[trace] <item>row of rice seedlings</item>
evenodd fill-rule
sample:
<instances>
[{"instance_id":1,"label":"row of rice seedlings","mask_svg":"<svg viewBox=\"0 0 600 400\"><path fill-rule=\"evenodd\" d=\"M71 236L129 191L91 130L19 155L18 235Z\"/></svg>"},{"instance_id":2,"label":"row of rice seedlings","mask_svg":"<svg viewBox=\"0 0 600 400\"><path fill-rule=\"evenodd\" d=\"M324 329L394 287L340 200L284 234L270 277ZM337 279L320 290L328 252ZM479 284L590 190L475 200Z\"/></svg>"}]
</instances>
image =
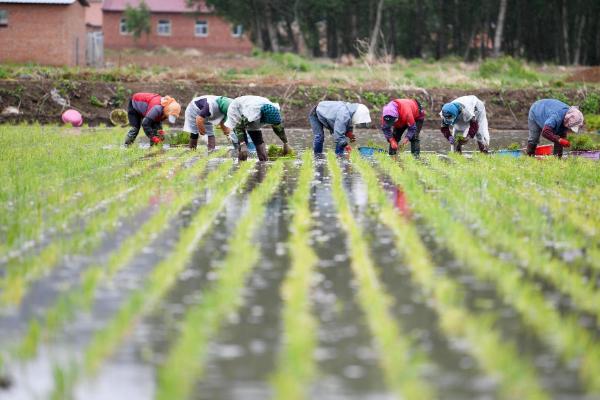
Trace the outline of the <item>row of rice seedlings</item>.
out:
<instances>
[{"instance_id":1,"label":"row of rice seedlings","mask_svg":"<svg viewBox=\"0 0 600 400\"><path fill-rule=\"evenodd\" d=\"M456 220L431 194L426 192L414 176L401 169L395 161L386 156L376 155L376 159L385 173L389 175L395 184L402 186L412 205L428 226L434 230L436 236L453 255L460 264L470 270L478 279L494 283L500 296L517 311L526 325L551 349L557 352L566 364L578 360L580 378L590 394L600 395L600 347L594 335L579 325L577 317L569 314L563 316L546 300L536 284L524 280L521 271L509 263L489 254L483 242L471 233L469 229ZM415 162L406 158L405 163Z\"/></svg>"},{"instance_id":2,"label":"row of rice seedlings","mask_svg":"<svg viewBox=\"0 0 600 400\"><path fill-rule=\"evenodd\" d=\"M152 185L160 185L161 181L169 178L172 169L180 167L185 159L176 159L168 160L158 169L145 174L138 187L127 195L125 200L109 204L105 211L90 218L82 229L68 236L58 238L45 247L40 253L27 257L23 260L17 259L7 263L6 274L0 281L0 287L2 291L0 298L0 305L19 305L30 284L53 269L64 255L91 251L99 245L107 234L118 227L118 221L143 207L148 205L150 199L153 195ZM186 158L190 158L194 155L189 153Z\"/></svg>"},{"instance_id":3,"label":"row of rice seedlings","mask_svg":"<svg viewBox=\"0 0 600 400\"><path fill-rule=\"evenodd\" d=\"M175 152L159 157L155 160L147 159L125 170L120 169L98 176L94 175L84 182L78 182L72 190L66 189L55 196L47 197L41 188L34 195L34 199L21 198L9 200L11 206L2 217L2 223L6 228L6 239L0 250L0 254L6 253L6 260L17 257L26 249L33 246L35 242L51 233L55 235L65 231L70 225L72 221L95 212L106 204L119 198L136 187L136 183L145 172L160 164L166 157L179 156L181 152ZM16 178L23 182L22 178Z\"/></svg>"},{"instance_id":4,"label":"row of rice seedlings","mask_svg":"<svg viewBox=\"0 0 600 400\"><path fill-rule=\"evenodd\" d=\"M569 295L575 305L582 310L594 314L600 321L600 291L596 291L595 282L589 280L577 270L572 269L564 263L554 258L538 245L544 241L544 230L548 228L537 207L531 207L526 201L511 198L511 194L499 185L494 185L493 180L484 178L486 185L484 191L477 191L481 186L480 180L469 173L470 169L445 168L445 174L441 175L440 170L445 167L435 156L426 158L438 171L408 161L404 164L407 172L415 174L440 191L435 194L445 202L453 214L472 225L478 224L483 226L478 232L484 239L487 245L515 255L524 269L532 274L543 278L555 286L560 292ZM519 216L519 226L509 217L514 213ZM518 228L522 223L531 228L524 232ZM485 171L485 165L478 165L479 169ZM528 241L524 246L524 239Z\"/></svg>"},{"instance_id":5,"label":"row of rice seedlings","mask_svg":"<svg viewBox=\"0 0 600 400\"><path fill-rule=\"evenodd\" d=\"M525 213L525 216L534 218L529 220L521 218L515 228L526 231L528 236L534 241L547 241L550 235L554 238L554 242L559 243L562 248L567 247L573 250L585 248L585 258L589 265L596 270L600 270L600 250L597 243L600 238L600 220L593 206L585 205L591 211L582 213L579 203L590 204L595 204L594 200L586 197L584 193L578 193L576 198L563 197L563 190L553 191L542 187L537 190L537 177L546 173L543 169L537 170L537 174L529 178L523 178L520 170L514 171L514 166L502 164L496 165L495 160L477 157L474 165L470 163L465 170L476 179L484 179L490 189L495 188L500 200L509 206L536 209L537 213ZM551 220L551 226L541 223L547 220ZM565 169L570 169L568 164Z\"/></svg>"},{"instance_id":6,"label":"row of rice seedlings","mask_svg":"<svg viewBox=\"0 0 600 400\"><path fill-rule=\"evenodd\" d=\"M222 180L229 172L232 166L232 161L228 160L220 164L218 168L207 175L202 181L198 182L197 178L203 173L208 163L209 158L203 158L194 165L194 174L190 177L179 174L171 185L177 189L177 198L167 207L162 207L144 223L140 227L135 233L122 242L117 250L112 253L106 263L93 265L87 268L81 278L80 287L67 289L44 314L43 320L34 320L30 322L26 333L17 346L17 355L23 358L29 358L36 355L40 341L49 339L74 317L76 312L83 308L88 309L93 302L98 286L104 282L111 279L124 267L158 234L168 226L169 221L194 199L195 195L200 191L213 186ZM212 154L211 159L223 156L224 150Z\"/></svg>"},{"instance_id":7,"label":"row of rice seedlings","mask_svg":"<svg viewBox=\"0 0 600 400\"><path fill-rule=\"evenodd\" d=\"M355 220L346 194L343 185L341 169L335 156L331 151L327 153L327 163L331 178L331 190L342 228L348 236L352 270L358 284L358 299L361 307L366 316L367 323L377 345L379 358L387 385L398 397L412 399L427 399L436 397L435 390L426 381L423 376L427 362L425 354L419 349L417 344L407 336L402 334L399 322L394 320L390 312L392 301L388 294L384 291L380 281L361 228Z\"/></svg>"},{"instance_id":8,"label":"row of rice seedlings","mask_svg":"<svg viewBox=\"0 0 600 400\"><path fill-rule=\"evenodd\" d=\"M412 278L433 301L428 303L437 311L441 328L447 335L465 340L470 344L466 349L478 362L482 369L490 375L498 379L501 397L507 399L545 399L550 397L541 387L539 378L531 360L521 357L514 343L507 341L494 328L494 323L497 317L491 313L477 315L470 312L464 304L464 288L454 280L436 272L433 262L414 225L403 217L392 205L381 186L377 174L369 164L355 153L351 159L359 171L367 187L368 201L376 207L378 219L391 230L396 239L396 246L410 270Z\"/></svg>"},{"instance_id":9,"label":"row of rice seedlings","mask_svg":"<svg viewBox=\"0 0 600 400\"><path fill-rule=\"evenodd\" d=\"M260 258L260 248L253 239L264 216L267 203L279 185L283 175L284 160L278 160L271 166L262 182L248 195L248 204L239 220L235 230L228 241L228 252L218 269L218 277L213 287L203 293L202 301L197 305L190 308L183 317L180 327L180 333L171 346L164 362L158 370L158 384L155 398L160 400L181 399L189 398L195 384L204 371L203 362L210 339L217 333L224 320L241 306L243 298L243 291L248 276Z\"/></svg>"},{"instance_id":10,"label":"row of rice seedlings","mask_svg":"<svg viewBox=\"0 0 600 400\"><path fill-rule=\"evenodd\" d=\"M284 307L282 311L283 331L283 338L278 359L278 368L272 379L272 383L275 390L275 398L290 400L299 400L307 397L308 390L316 372L316 368L313 356L316 346L317 322L311 312L310 290L313 280L314 268L317 262L317 257L310 243L310 231L312 224L312 220L310 207L311 187L314 176L314 165L312 152L306 151L303 155L297 186L289 201L289 208L293 216L290 227L290 236L288 241L291 263L291 267L281 287L281 295L284 300Z\"/></svg>"},{"instance_id":11,"label":"row of rice seedlings","mask_svg":"<svg viewBox=\"0 0 600 400\"><path fill-rule=\"evenodd\" d=\"M241 163L236 172L211 188L213 192L210 201L203 205L193 217L189 223L180 233L179 240L175 246L153 270L147 278L141 288L133 292L124 302L116 313L107 324L93 335L90 342L82 353L83 360L67 367L66 375L74 377L65 385L56 388L52 397L58 399L67 397L79 379L87 375L93 375L107 358L113 353L137 321L156 306L159 301L164 297L177 281L179 274L183 271L193 255L195 250L202 239L213 227L213 223L218 213L224 208L227 197L237 188L244 185L254 167L253 163Z\"/></svg>"}]
</instances>

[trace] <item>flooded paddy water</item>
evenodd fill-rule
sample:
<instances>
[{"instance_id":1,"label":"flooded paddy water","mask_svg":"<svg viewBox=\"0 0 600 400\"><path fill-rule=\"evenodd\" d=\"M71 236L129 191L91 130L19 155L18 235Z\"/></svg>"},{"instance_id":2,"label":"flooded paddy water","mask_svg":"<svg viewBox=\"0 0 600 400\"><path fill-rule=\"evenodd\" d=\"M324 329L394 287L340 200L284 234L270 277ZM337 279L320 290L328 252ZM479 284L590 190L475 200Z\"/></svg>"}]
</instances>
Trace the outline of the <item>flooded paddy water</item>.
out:
<instances>
[{"instance_id":1,"label":"flooded paddy water","mask_svg":"<svg viewBox=\"0 0 600 400\"><path fill-rule=\"evenodd\" d=\"M600 265L600 219L594 206L600 198L598 164L584 159L537 159L484 156L439 158L434 152L448 151L440 132L424 131L421 137L422 158L416 161L407 153L392 159L388 156L335 158L330 154L311 157L309 131L291 130L287 137L300 154L294 159L238 164L223 145L209 156L204 149L120 149L120 134L100 133L105 145L98 163L123 163L123 188L105 171L83 160L99 152L86 134L72 144L84 155L70 181L49 168L47 177L8 175L3 195L17 210L37 194L42 200L38 206L21 210L18 217L40 223L38 231L18 226L4 206L0 272L0 399L263 399L267 398L354 399L438 398L443 399L592 399L600 397L600 291L597 280ZM492 148L526 142L526 131L491 133ZM24 154L18 140L0 129L5 147L17 157ZM361 131L355 147L383 141L372 131ZM60 158L64 150L58 141L34 152ZM68 206L75 210L91 210L71 219L59 210ZM295 248L297 237L306 237L306 248ZM268 144L278 140L267 132Z\"/></svg>"}]
</instances>

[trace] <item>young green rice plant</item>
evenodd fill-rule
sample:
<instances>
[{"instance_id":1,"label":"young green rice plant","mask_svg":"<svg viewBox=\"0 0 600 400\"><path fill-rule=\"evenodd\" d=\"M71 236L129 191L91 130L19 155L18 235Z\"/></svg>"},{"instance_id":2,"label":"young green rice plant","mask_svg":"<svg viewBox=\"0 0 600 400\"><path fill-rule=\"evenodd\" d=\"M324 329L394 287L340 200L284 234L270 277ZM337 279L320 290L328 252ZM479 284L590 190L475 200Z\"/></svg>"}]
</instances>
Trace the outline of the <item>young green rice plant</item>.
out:
<instances>
[{"instance_id":1,"label":"young green rice plant","mask_svg":"<svg viewBox=\"0 0 600 400\"><path fill-rule=\"evenodd\" d=\"M360 172L367 186L369 202L378 209L377 215L380 221L390 229L396 238L396 244L411 272L413 279L433 300L432 304L440 319L440 326L449 336L462 338L472 345L466 350L479 362L483 369L491 375L499 378L502 397L508 399L520 398L535 399L550 398L541 388L539 378L531 361L520 356L514 344L509 342L494 330L494 321L498 318L490 313L486 315L475 315L465 307L463 299L464 288L453 280L437 273L429 254L413 224L408 221L394 208L381 187L377 175L369 163L357 155L352 155L352 161Z\"/></svg>"},{"instance_id":2,"label":"young green rice plant","mask_svg":"<svg viewBox=\"0 0 600 400\"><path fill-rule=\"evenodd\" d=\"M600 346L593 335L587 330L579 325L577 316L566 313L564 315L547 302L537 285L525 280L521 272L509 263L489 254L483 243L466 227L455 220L454 216L424 189L419 181L388 157L376 155L376 160L385 173L398 185L402 186L416 211L458 262L474 274L478 279L494 283L499 295L516 310L526 325L551 349L559 354L564 362L568 363L576 359L579 361L579 376L591 395L600 395ZM415 163L413 159L407 158L404 163Z\"/></svg>"},{"instance_id":3,"label":"young green rice plant","mask_svg":"<svg viewBox=\"0 0 600 400\"><path fill-rule=\"evenodd\" d=\"M17 354L23 358L33 357L36 353L40 340L48 340L71 319L78 310L89 307L93 301L97 289L100 284L112 278L134 258L153 237L167 227L170 220L181 211L183 207L191 202L198 191L211 187L223 179L228 173L232 165L231 161L222 162L219 167L198 183L197 179L204 171L210 159L202 158L190 169L194 173L190 176L183 174L177 174L171 185L177 189L177 197L174 202L167 207L160 207L133 235L129 236L109 258L105 264L91 265L82 275L79 287L66 290L44 314L43 319L31 321L27 332L17 347ZM217 151L210 156L216 158L222 156L225 151Z\"/></svg>"},{"instance_id":4,"label":"young green rice plant","mask_svg":"<svg viewBox=\"0 0 600 400\"><path fill-rule=\"evenodd\" d=\"M279 185L283 175L283 160L272 165L261 184L252 191L248 198L248 205L238 222L236 229L229 241L229 250L219 269L219 277L214 286L204 293L202 302L188 311L183 319L179 336L172 345L165 361L158 372L157 400L186 399L190 397L195 383L204 371L202 360L206 357L207 346L211 338L217 333L225 318L237 309L241 304L243 290L248 276L260 258L259 248L253 240L258 226L256 222L264 217L267 203Z\"/></svg>"},{"instance_id":5,"label":"young green rice plant","mask_svg":"<svg viewBox=\"0 0 600 400\"><path fill-rule=\"evenodd\" d=\"M303 155L297 186L289 202L293 217L290 228L290 236L288 242L291 260L291 267L281 288L281 294L285 302L282 314L284 336L278 362L278 368L272 380L275 391L275 398L282 399L302 399L307 397L309 386L316 373L316 367L312 356L316 347L317 322L311 312L310 289L317 257L310 244L310 229L312 225L310 206L311 186L314 175L313 157L312 152L306 151Z\"/></svg>"},{"instance_id":6,"label":"young green rice plant","mask_svg":"<svg viewBox=\"0 0 600 400\"><path fill-rule=\"evenodd\" d=\"M280 146L276 146L278 145L270 144L268 148L267 152L269 159L286 158L295 158L295 154L292 149L291 153L284 155L283 148Z\"/></svg>"},{"instance_id":7,"label":"young green rice plant","mask_svg":"<svg viewBox=\"0 0 600 400\"><path fill-rule=\"evenodd\" d=\"M436 194L449 208L454 216L472 226L479 224L482 228L479 233L486 245L515 255L527 273L544 278L561 292L570 296L574 304L580 309L593 314L600 319L600 291L596 290L594 282L586 282L578 271L572 269L564 263L554 258L537 244L543 242L545 230L549 229L537 207L531 207L530 203L517 198L513 200L511 191L506 191L503 183L494 184L494 179L485 164L491 164L489 159L473 168L449 169L435 157L425 157L432 167L438 167L437 171L432 168L425 168L414 163L405 162L405 166L408 172L420 177L427 184L439 190ZM471 170L476 171L474 175L485 172L483 180L474 179ZM520 218L519 225L510 219L510 215L516 215ZM495 204L503 204L501 209L494 207ZM525 240L531 241L523 246ZM482 191L483 181L486 186Z\"/></svg>"},{"instance_id":8,"label":"young green rice plant","mask_svg":"<svg viewBox=\"0 0 600 400\"><path fill-rule=\"evenodd\" d=\"M358 300L366 316L368 326L380 351L379 356L386 383L397 396L404 398L426 399L436 397L435 392L422 376L426 362L425 355L417 349L416 344L401 333L398 322L394 320L390 314L391 299L383 290L361 229L354 218L343 186L341 169L334 154L330 152L327 155L328 167L332 181L332 195L338 211L338 215L343 229L348 236L352 269L358 284Z\"/></svg>"},{"instance_id":9,"label":"young green rice plant","mask_svg":"<svg viewBox=\"0 0 600 400\"><path fill-rule=\"evenodd\" d=\"M118 226L116 222L147 205L154 192L144 185L159 185L162 179L168 179L171 174L171 169L180 167L185 160L175 159L166 161L162 168L144 175L144 179L139 187L128 194L126 199L117 203L111 203L104 212L94 216L88 221L83 229L72 234L71 236L57 239L44 248L40 253L29 257L22 261L14 260L7 265L6 274L0 281L0 287L2 291L0 298L0 303L4 305L14 305L19 304L26 293L30 284L54 268L63 255L79 252L88 252L100 244L104 236ZM194 154L189 153L187 157L191 158Z\"/></svg>"},{"instance_id":10,"label":"young green rice plant","mask_svg":"<svg viewBox=\"0 0 600 400\"><path fill-rule=\"evenodd\" d=\"M105 359L113 353L137 320L151 310L166 294L176 282L179 274L183 271L203 237L212 229L215 216L223 209L227 197L238 187L245 183L254 165L250 163L242 163L236 172L217 185L213 186L214 191L210 201L203 206L194 216L187 227L182 230L177 244L153 270L146 280L141 288L133 292L120 308L111 320L100 330L94 334L89 344L83 352L83 364L76 367L78 378L95 373Z\"/></svg>"}]
</instances>

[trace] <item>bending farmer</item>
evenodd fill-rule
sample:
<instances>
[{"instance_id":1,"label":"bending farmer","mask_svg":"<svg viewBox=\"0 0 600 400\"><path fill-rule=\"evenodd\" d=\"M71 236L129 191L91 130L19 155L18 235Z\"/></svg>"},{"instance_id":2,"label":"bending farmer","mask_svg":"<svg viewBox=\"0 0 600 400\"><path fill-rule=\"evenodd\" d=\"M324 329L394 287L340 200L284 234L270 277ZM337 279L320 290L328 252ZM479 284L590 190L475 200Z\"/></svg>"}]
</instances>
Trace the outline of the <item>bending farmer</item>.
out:
<instances>
[{"instance_id":1,"label":"bending farmer","mask_svg":"<svg viewBox=\"0 0 600 400\"><path fill-rule=\"evenodd\" d=\"M228 131L224 126L224 122L227 116L227 111L232 99L223 96L205 95L206 96L195 97L188 105L185 112L184 132L190 133L190 142L189 146L192 150L197 148L199 135L207 135L207 146L209 152L215 149L216 141L214 133L213 125L219 124L226 135Z\"/></svg>"},{"instance_id":2,"label":"bending farmer","mask_svg":"<svg viewBox=\"0 0 600 400\"><path fill-rule=\"evenodd\" d=\"M129 101L128 110L128 120L131 127L126 137L125 146L131 145L135 140L142 126L149 139L151 145L158 144L164 140L164 133L162 130L162 121L168 119L169 123L174 124L181 111L181 106L172 97L168 96L162 97L161 95L152 93L135 93Z\"/></svg>"},{"instance_id":3,"label":"bending farmer","mask_svg":"<svg viewBox=\"0 0 600 400\"><path fill-rule=\"evenodd\" d=\"M401 140L403 133L408 129L407 135L400 144L402 146L406 145L410 140L411 146L411 153L417 157L420 153L420 140L419 136L422 129L425 117L425 113L418 101L413 99L396 99L387 104L383 109L382 115L381 128L385 137L389 144L389 154L394 156L397 152L398 144Z\"/></svg>"},{"instance_id":4,"label":"bending farmer","mask_svg":"<svg viewBox=\"0 0 600 400\"><path fill-rule=\"evenodd\" d=\"M339 101L323 101L313 108L309 114L309 120L314 137L313 148L315 154L319 154L323 152L324 137L324 128L328 129L330 133L334 136L335 144L335 151L336 155L343 155L349 141L354 142L355 138L353 131L355 125L367 124L371 122L369 111L365 105L358 103L350 103Z\"/></svg>"},{"instance_id":5,"label":"bending farmer","mask_svg":"<svg viewBox=\"0 0 600 400\"><path fill-rule=\"evenodd\" d=\"M489 133L485 107L484 103L475 96L470 95L457 98L449 103L444 104L440 113L442 120L441 132L452 145L456 146L455 150L460 153L463 145L467 143L469 138L476 137L478 145L480 151L484 153L488 152L490 138ZM454 128L451 135L450 127Z\"/></svg>"},{"instance_id":6,"label":"bending farmer","mask_svg":"<svg viewBox=\"0 0 600 400\"><path fill-rule=\"evenodd\" d=\"M566 137L569 130L577 133L584 123L584 117L580 110L576 107L570 107L566 104L556 99L543 99L533 103L529 111L528 122L528 128L529 132L527 148L527 154L533 157L541 135L555 144L553 154L561 158L564 146L569 148L570 144Z\"/></svg>"},{"instance_id":7,"label":"bending farmer","mask_svg":"<svg viewBox=\"0 0 600 400\"><path fill-rule=\"evenodd\" d=\"M279 107L266 98L258 96L242 96L233 100L228 108L226 121L223 125L228 129L232 129L236 137L239 144L238 159L242 161L247 159L248 153L247 147L248 141L247 135L249 135L256 147L259 161L268 161L266 146L263 139L261 128L262 125L272 125L273 132L280 138L283 143L283 150L284 154L288 154L291 150L288 144Z\"/></svg>"}]
</instances>

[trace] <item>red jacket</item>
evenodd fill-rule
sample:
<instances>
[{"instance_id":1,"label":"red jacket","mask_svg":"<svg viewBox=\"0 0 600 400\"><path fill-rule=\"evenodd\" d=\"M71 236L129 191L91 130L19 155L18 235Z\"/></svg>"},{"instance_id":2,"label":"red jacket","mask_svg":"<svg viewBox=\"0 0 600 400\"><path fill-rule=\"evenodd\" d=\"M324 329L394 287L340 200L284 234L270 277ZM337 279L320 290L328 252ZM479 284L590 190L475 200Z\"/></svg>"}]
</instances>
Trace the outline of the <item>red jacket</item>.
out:
<instances>
[{"instance_id":1,"label":"red jacket","mask_svg":"<svg viewBox=\"0 0 600 400\"><path fill-rule=\"evenodd\" d=\"M398 113L398 118L393 126L396 129L409 128L408 138L411 139L416 131L416 121L425 119L425 113L420 108L416 100L412 99L396 99L392 101L396 105ZM382 130L387 139L392 138L392 127L389 127L385 123L382 115L381 122Z\"/></svg>"},{"instance_id":2,"label":"red jacket","mask_svg":"<svg viewBox=\"0 0 600 400\"><path fill-rule=\"evenodd\" d=\"M163 108L161 104L161 100L162 96L158 94L152 93L145 93L137 93L132 96L132 104L134 109L139 112L142 116L147 117L151 119L156 122L158 122L164 119L163 114Z\"/></svg>"}]
</instances>

